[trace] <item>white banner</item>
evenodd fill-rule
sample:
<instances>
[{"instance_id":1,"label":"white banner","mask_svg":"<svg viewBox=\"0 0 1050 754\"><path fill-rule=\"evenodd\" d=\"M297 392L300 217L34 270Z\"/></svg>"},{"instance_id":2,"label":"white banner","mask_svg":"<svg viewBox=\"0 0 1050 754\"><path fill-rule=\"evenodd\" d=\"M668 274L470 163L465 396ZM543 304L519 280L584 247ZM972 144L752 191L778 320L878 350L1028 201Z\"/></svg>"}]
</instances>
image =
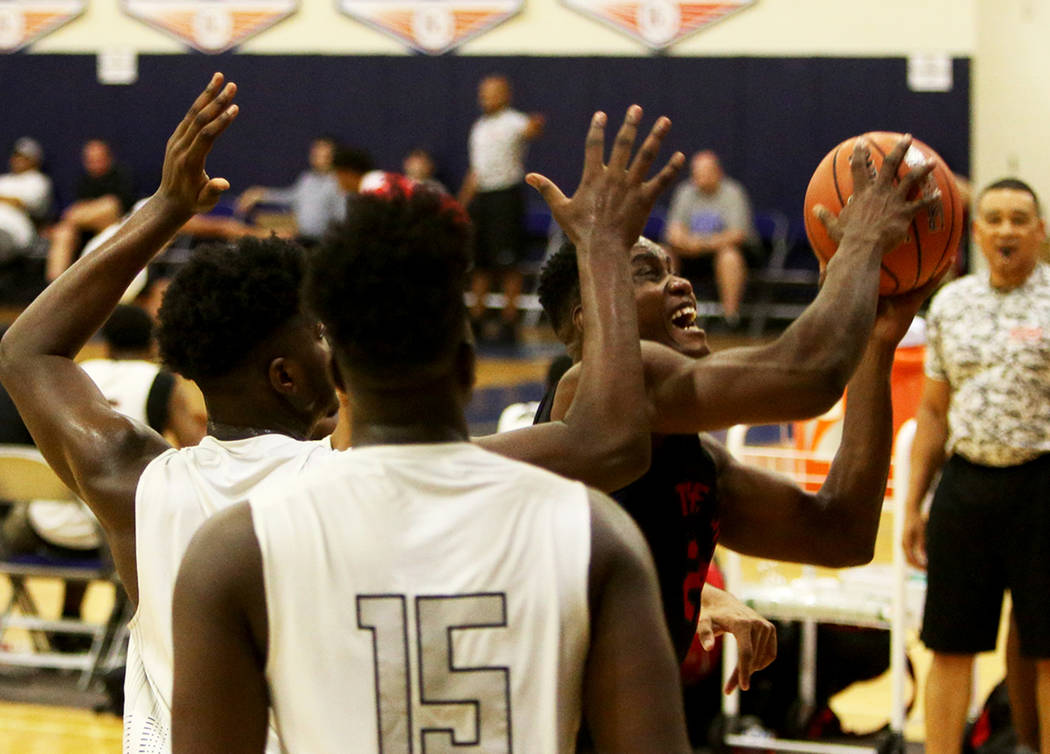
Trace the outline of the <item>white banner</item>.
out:
<instances>
[{"instance_id":1,"label":"white banner","mask_svg":"<svg viewBox=\"0 0 1050 754\"><path fill-rule=\"evenodd\" d=\"M413 49L432 55L442 54L485 32L521 11L524 0L340 0L340 8L346 14L402 42Z\"/></svg>"},{"instance_id":2,"label":"white banner","mask_svg":"<svg viewBox=\"0 0 1050 754\"><path fill-rule=\"evenodd\" d=\"M83 13L87 0L0 0L0 52L13 52L48 34L67 22Z\"/></svg>"},{"instance_id":3,"label":"white banner","mask_svg":"<svg viewBox=\"0 0 1050 754\"><path fill-rule=\"evenodd\" d=\"M233 48L277 23L298 10L300 0L123 0L123 7L127 14L175 37L189 46L206 53L220 53Z\"/></svg>"},{"instance_id":4,"label":"white banner","mask_svg":"<svg viewBox=\"0 0 1050 754\"><path fill-rule=\"evenodd\" d=\"M664 49L683 38L754 4L758 0L724 0L720 2L693 2L689 0L562 0L566 6L624 32L649 47L655 49Z\"/></svg>"}]
</instances>

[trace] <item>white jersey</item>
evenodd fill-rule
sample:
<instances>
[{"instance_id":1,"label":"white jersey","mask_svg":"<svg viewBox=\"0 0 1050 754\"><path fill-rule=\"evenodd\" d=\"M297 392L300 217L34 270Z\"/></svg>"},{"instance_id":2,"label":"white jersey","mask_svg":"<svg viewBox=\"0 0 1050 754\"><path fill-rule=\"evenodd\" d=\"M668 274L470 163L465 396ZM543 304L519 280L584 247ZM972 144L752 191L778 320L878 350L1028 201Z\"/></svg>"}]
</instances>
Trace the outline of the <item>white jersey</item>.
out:
<instances>
[{"instance_id":1,"label":"white jersey","mask_svg":"<svg viewBox=\"0 0 1050 754\"><path fill-rule=\"evenodd\" d=\"M80 363L80 367L86 372L115 410L144 424L149 424L147 416L147 399L160 369L158 364L143 360L90 359Z\"/></svg>"},{"instance_id":2,"label":"white jersey","mask_svg":"<svg viewBox=\"0 0 1050 754\"><path fill-rule=\"evenodd\" d=\"M467 443L365 447L331 459L295 482L268 488L250 498L254 527L261 548L269 630L267 674L276 726L287 752L315 754L440 751L533 754L572 753L579 725L584 665L589 645L588 574L590 555L590 508L584 486L528 465L507 459Z\"/></svg>"},{"instance_id":3,"label":"white jersey","mask_svg":"<svg viewBox=\"0 0 1050 754\"><path fill-rule=\"evenodd\" d=\"M171 752L170 732L173 673L172 606L174 586L179 566L188 543L203 522L218 511L243 501L261 484L275 478L300 473L305 467L332 454L330 441L302 442L283 435L272 434L236 441L220 441L207 435L198 446L166 451L148 464L139 480L136 496L136 547L139 606L129 625L130 635L125 682L124 754L156 754ZM271 737L270 752L279 751Z\"/></svg>"}]
</instances>

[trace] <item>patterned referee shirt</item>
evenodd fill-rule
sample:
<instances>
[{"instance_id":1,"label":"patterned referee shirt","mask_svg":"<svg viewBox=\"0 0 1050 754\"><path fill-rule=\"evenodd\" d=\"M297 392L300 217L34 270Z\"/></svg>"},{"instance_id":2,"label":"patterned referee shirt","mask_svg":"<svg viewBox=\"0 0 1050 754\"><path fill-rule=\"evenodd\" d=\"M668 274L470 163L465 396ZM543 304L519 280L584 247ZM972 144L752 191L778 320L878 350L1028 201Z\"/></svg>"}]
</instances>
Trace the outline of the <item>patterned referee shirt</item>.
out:
<instances>
[{"instance_id":1,"label":"patterned referee shirt","mask_svg":"<svg viewBox=\"0 0 1050 754\"><path fill-rule=\"evenodd\" d=\"M975 464L1000 467L1018 465L1050 451L1050 268L1040 262L1022 286L1003 292L991 287L987 273L969 275L945 286L932 302L928 318L928 344L924 371L929 378L949 382L951 396L948 413L949 452L956 452Z\"/></svg>"}]
</instances>

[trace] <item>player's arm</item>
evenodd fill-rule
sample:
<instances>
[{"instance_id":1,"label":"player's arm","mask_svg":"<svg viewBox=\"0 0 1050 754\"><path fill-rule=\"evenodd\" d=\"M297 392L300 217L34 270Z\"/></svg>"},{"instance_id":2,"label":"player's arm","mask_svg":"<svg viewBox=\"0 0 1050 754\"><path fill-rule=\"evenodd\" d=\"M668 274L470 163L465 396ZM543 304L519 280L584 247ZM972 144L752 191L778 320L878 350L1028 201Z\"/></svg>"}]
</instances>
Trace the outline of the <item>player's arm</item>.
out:
<instances>
[{"instance_id":1,"label":"player's arm","mask_svg":"<svg viewBox=\"0 0 1050 754\"><path fill-rule=\"evenodd\" d=\"M718 480L721 502L721 540L724 545L742 553L772 559L837 567L865 564L872 559L892 450L892 411L890 375L896 347L920 305L936 283L932 283L917 292L880 301L878 318L858 371L850 382L841 443L820 491L808 493L784 477L750 467L733 460L725 449L707 436L704 441L719 466Z\"/></svg>"},{"instance_id":2,"label":"player's arm","mask_svg":"<svg viewBox=\"0 0 1050 754\"><path fill-rule=\"evenodd\" d=\"M557 221L577 247L584 337L576 398L560 409L555 421L480 439L480 443L490 450L535 464L602 489L615 489L629 483L647 470L650 460L649 419L646 406L637 321L628 261L630 250L638 238L657 196L668 186L685 158L677 153L652 180L644 180L671 123L665 118L658 119L634 160L630 159L642 110L632 106L617 135L607 166L603 163L605 114L595 114L587 136L583 177L571 200L547 179L532 173L527 180L542 193Z\"/></svg>"},{"instance_id":3,"label":"player's arm","mask_svg":"<svg viewBox=\"0 0 1050 754\"><path fill-rule=\"evenodd\" d=\"M546 123L546 116L541 113L535 112L528 114L526 124L521 137L526 141L531 142L541 137L545 129Z\"/></svg>"},{"instance_id":4,"label":"player's arm","mask_svg":"<svg viewBox=\"0 0 1050 754\"><path fill-rule=\"evenodd\" d=\"M461 187L457 195L457 200L463 207L467 207L471 202L476 194L477 190L477 182L476 175L473 169L469 169L464 177Z\"/></svg>"},{"instance_id":5,"label":"player's arm","mask_svg":"<svg viewBox=\"0 0 1050 754\"><path fill-rule=\"evenodd\" d=\"M654 410L653 429L662 433L685 433L722 428L740 423L755 424L808 418L824 412L837 401L862 357L875 320L881 260L905 235L912 219L919 210L939 200L938 196L911 200L907 198L933 167L930 163L911 171L895 186L894 177L911 138L905 136L889 154L875 180L867 174L867 146L859 139L851 158L855 192L837 219L821 206L818 213L840 245L826 267L824 283L813 303L773 343L722 351L700 360L691 360L664 347L648 347L644 357Z\"/></svg>"},{"instance_id":6,"label":"player's arm","mask_svg":"<svg viewBox=\"0 0 1050 754\"><path fill-rule=\"evenodd\" d=\"M89 504L107 532L120 575L133 601L137 600L134 560L134 497L138 478L146 463L169 446L156 432L115 412L92 381L76 364L73 358L110 315L129 283L193 213L210 209L229 184L223 179L208 179L203 162L214 140L232 121L237 109L229 104L236 90L232 83L224 88L222 76L217 73L168 141L161 184L156 193L106 244L78 261L36 298L11 326L0 343L0 377L48 463L71 489Z\"/></svg>"},{"instance_id":7,"label":"player's arm","mask_svg":"<svg viewBox=\"0 0 1050 754\"><path fill-rule=\"evenodd\" d=\"M691 751L687 738L679 671L661 606L655 568L646 542L632 519L608 497L592 491L590 495L591 515L591 556L589 576L589 597L591 609L591 642L584 679L584 710L597 751L613 754L685 754Z\"/></svg>"},{"instance_id":8,"label":"player's arm","mask_svg":"<svg viewBox=\"0 0 1050 754\"><path fill-rule=\"evenodd\" d=\"M925 518L922 513L922 503L935 475L946 459L946 446L948 438L948 412L951 394L949 382L926 376L916 416L916 430L911 451L905 514L903 549L906 558L913 567L926 569Z\"/></svg>"},{"instance_id":9,"label":"player's arm","mask_svg":"<svg viewBox=\"0 0 1050 754\"><path fill-rule=\"evenodd\" d=\"M269 700L265 671L268 634L261 551L254 531L249 504L241 503L209 518L193 537L183 558L175 586L173 608L174 670L172 721L173 753L178 754L261 754L266 746Z\"/></svg>"}]
</instances>

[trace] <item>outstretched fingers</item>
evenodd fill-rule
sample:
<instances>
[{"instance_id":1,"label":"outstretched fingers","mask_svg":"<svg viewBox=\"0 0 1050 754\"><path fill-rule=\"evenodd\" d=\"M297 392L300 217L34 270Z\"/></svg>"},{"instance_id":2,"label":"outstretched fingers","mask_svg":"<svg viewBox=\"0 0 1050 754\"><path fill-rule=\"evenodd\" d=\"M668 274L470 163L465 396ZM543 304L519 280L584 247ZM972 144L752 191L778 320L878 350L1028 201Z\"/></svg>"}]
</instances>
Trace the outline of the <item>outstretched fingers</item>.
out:
<instances>
[{"instance_id":1,"label":"outstretched fingers","mask_svg":"<svg viewBox=\"0 0 1050 754\"><path fill-rule=\"evenodd\" d=\"M225 118L237 91L237 85L233 82L228 82L214 98L214 99L198 112L185 133L185 137L192 143L201 133L209 128L217 120Z\"/></svg>"},{"instance_id":2,"label":"outstretched fingers","mask_svg":"<svg viewBox=\"0 0 1050 754\"><path fill-rule=\"evenodd\" d=\"M898 190L903 197L909 197L913 190L927 180L927 178L934 169L934 163L929 160L920 165L911 167L910 171L899 181ZM939 192L937 194L939 198Z\"/></svg>"},{"instance_id":3,"label":"outstretched fingers","mask_svg":"<svg viewBox=\"0 0 1050 754\"><path fill-rule=\"evenodd\" d=\"M886 155L881 169L878 175L878 181L884 184L890 184L895 180L902 162L906 154L912 143L912 136L909 134L905 134L898 141L892 150Z\"/></svg>"},{"instance_id":4,"label":"outstretched fingers","mask_svg":"<svg viewBox=\"0 0 1050 754\"><path fill-rule=\"evenodd\" d=\"M638 125L642 116L642 108L637 105L632 105L628 109L623 123L617 133L607 167L620 173L627 169L637 133Z\"/></svg>"},{"instance_id":5,"label":"outstretched fingers","mask_svg":"<svg viewBox=\"0 0 1050 754\"><path fill-rule=\"evenodd\" d=\"M651 203L673 183L685 164L685 155L681 152L676 152L671 157L668 162L657 175L643 184L644 197Z\"/></svg>"},{"instance_id":6,"label":"outstretched fingers","mask_svg":"<svg viewBox=\"0 0 1050 754\"><path fill-rule=\"evenodd\" d=\"M203 125L194 139L190 147L190 159L202 158L207 154L215 140L233 121L239 112L239 107L235 104L230 104Z\"/></svg>"},{"instance_id":7,"label":"outstretched fingers","mask_svg":"<svg viewBox=\"0 0 1050 754\"><path fill-rule=\"evenodd\" d=\"M870 165L871 165L870 146L868 142L864 137L855 139L849 161L853 185L853 193L857 192L871 182Z\"/></svg>"},{"instance_id":8,"label":"outstretched fingers","mask_svg":"<svg viewBox=\"0 0 1050 754\"><path fill-rule=\"evenodd\" d=\"M216 138L233 122L239 111L238 106L230 103L237 91L236 83L229 82L215 99L199 112L190 129L186 132L185 137L189 141L185 149L185 158L187 166L194 170L203 169L205 160L213 145Z\"/></svg>"},{"instance_id":9,"label":"outstretched fingers","mask_svg":"<svg viewBox=\"0 0 1050 754\"><path fill-rule=\"evenodd\" d=\"M215 72L205 89L195 100L172 135L172 140L178 140L192 125L201 111L211 103L223 88L224 78L222 72Z\"/></svg>"},{"instance_id":10,"label":"outstretched fingers","mask_svg":"<svg viewBox=\"0 0 1050 754\"><path fill-rule=\"evenodd\" d=\"M605 128L607 117L604 112L598 111L592 117L585 142L584 161L582 182L586 181L599 173L603 167L604 158Z\"/></svg>"},{"instance_id":11,"label":"outstretched fingers","mask_svg":"<svg viewBox=\"0 0 1050 754\"><path fill-rule=\"evenodd\" d=\"M670 129L671 123L667 117L661 116L654 124L628 169L628 182L640 183L644 181L659 152L663 139Z\"/></svg>"}]
</instances>

